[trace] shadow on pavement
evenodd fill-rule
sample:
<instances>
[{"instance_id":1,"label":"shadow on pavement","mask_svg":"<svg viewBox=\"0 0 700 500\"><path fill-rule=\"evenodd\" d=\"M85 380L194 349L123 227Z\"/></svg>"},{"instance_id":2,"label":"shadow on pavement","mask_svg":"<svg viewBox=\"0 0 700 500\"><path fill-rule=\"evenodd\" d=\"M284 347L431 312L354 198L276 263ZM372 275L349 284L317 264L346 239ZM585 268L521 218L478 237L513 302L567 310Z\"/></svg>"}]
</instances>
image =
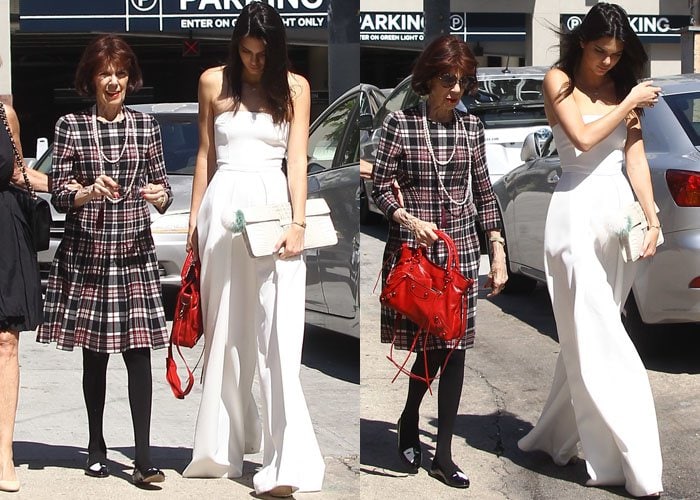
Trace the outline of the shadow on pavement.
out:
<instances>
[{"instance_id":1,"label":"shadow on pavement","mask_svg":"<svg viewBox=\"0 0 700 500\"><path fill-rule=\"evenodd\" d=\"M397 449L396 423L372 420L362 418L360 422L360 469L362 473L392 477L401 477L409 475L408 471L399 460ZM423 464L430 464L426 459L427 447L425 443L433 439L433 435L421 431L421 440L423 444ZM382 471L374 470L374 468L384 469ZM397 412L397 419L400 412L400 408Z\"/></svg>"},{"instance_id":2,"label":"shadow on pavement","mask_svg":"<svg viewBox=\"0 0 700 500\"><path fill-rule=\"evenodd\" d=\"M538 285L533 292L526 294L511 294L503 293L490 299L486 299L486 295L490 291L485 289L480 289L479 294L479 299L484 299L488 300L507 314L511 315L535 329L540 333L558 341L555 322L550 299L546 287L542 285Z\"/></svg>"},{"instance_id":3,"label":"shadow on pavement","mask_svg":"<svg viewBox=\"0 0 700 500\"><path fill-rule=\"evenodd\" d=\"M359 385L360 381L360 348L359 339L307 324L305 334L301 362L307 367L318 370L331 377Z\"/></svg>"},{"instance_id":4,"label":"shadow on pavement","mask_svg":"<svg viewBox=\"0 0 700 500\"><path fill-rule=\"evenodd\" d=\"M638 333L632 337L644 364L647 369L660 372L680 374L678 373L696 374L700 373L700 358L697 354L700 350L700 324L670 325L647 325Z\"/></svg>"}]
</instances>

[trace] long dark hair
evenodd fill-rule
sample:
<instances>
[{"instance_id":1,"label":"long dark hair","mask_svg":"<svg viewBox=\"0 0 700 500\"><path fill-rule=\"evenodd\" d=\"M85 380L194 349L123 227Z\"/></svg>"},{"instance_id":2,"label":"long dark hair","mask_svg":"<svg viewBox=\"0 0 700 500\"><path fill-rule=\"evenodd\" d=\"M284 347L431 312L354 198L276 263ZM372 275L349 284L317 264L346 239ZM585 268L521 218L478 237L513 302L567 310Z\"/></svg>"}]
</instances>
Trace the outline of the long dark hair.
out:
<instances>
[{"instance_id":1,"label":"long dark hair","mask_svg":"<svg viewBox=\"0 0 700 500\"><path fill-rule=\"evenodd\" d=\"M579 26L569 33L560 33L561 58L553 65L565 72L570 80L570 85L562 91L558 98L564 98L572 93L575 83L575 73L581 61L583 50L580 43L586 43L604 37L613 37L623 43L623 52L619 61L608 73L613 81L618 100L622 100L637 83L642 76L644 68L648 60L648 56L640 40L630 25L626 11L620 5L601 2L591 8Z\"/></svg>"},{"instance_id":2,"label":"long dark hair","mask_svg":"<svg viewBox=\"0 0 700 500\"><path fill-rule=\"evenodd\" d=\"M228 60L224 68L224 74L229 88L229 92L234 102L234 111L238 110L240 106L242 93L242 74L244 67L239 54L239 43L245 36L261 39L265 45L265 62L261 79L261 84L271 107L271 114L275 123L292 120L293 114L292 98L288 80L288 72L289 64L287 54L286 34L284 24L276 10L266 3L256 1L248 4L241 11L234 28L229 48Z\"/></svg>"}]
</instances>

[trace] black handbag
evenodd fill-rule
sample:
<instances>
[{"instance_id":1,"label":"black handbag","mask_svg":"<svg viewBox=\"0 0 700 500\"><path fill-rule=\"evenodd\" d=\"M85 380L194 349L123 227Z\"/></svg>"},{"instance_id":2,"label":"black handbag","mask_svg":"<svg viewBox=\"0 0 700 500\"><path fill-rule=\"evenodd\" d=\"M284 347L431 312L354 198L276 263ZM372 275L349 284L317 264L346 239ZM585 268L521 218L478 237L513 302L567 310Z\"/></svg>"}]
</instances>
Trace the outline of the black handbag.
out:
<instances>
[{"instance_id":1,"label":"black handbag","mask_svg":"<svg viewBox=\"0 0 700 500\"><path fill-rule=\"evenodd\" d=\"M49 248L50 238L50 228L52 220L50 207L48 202L44 199L37 196L29 180L24 162L19 152L10 129L4 105L0 104L0 115L11 141L16 164L18 165L22 173L26 190L10 184L10 191L14 196L24 216L34 246L34 250L38 252Z\"/></svg>"}]
</instances>

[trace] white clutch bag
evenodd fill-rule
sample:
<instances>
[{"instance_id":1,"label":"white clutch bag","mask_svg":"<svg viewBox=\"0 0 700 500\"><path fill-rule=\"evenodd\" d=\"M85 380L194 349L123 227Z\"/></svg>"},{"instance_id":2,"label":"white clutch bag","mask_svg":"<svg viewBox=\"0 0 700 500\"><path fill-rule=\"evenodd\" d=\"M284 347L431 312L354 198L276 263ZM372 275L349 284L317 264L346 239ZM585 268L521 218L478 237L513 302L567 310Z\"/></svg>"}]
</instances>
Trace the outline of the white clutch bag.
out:
<instances>
[{"instance_id":1,"label":"white clutch bag","mask_svg":"<svg viewBox=\"0 0 700 500\"><path fill-rule=\"evenodd\" d=\"M274 246L292 222L292 212L290 203L268 205L248 207L240 210L244 225L242 232L250 254L254 257L260 257L272 255ZM306 200L304 250L336 245L338 241L337 234L330 215L330 209L325 200L321 198L315 198Z\"/></svg>"},{"instance_id":2,"label":"white clutch bag","mask_svg":"<svg viewBox=\"0 0 700 500\"><path fill-rule=\"evenodd\" d=\"M639 203L635 201L623 208L623 219L625 223L623 230L619 233L622 255L625 262L634 261L638 260L641 250L645 235L648 229L648 223L645 215ZM661 245L664 241L663 234L659 228L659 235L657 241L657 246ZM658 207L655 206L657 214L659 211Z\"/></svg>"}]
</instances>

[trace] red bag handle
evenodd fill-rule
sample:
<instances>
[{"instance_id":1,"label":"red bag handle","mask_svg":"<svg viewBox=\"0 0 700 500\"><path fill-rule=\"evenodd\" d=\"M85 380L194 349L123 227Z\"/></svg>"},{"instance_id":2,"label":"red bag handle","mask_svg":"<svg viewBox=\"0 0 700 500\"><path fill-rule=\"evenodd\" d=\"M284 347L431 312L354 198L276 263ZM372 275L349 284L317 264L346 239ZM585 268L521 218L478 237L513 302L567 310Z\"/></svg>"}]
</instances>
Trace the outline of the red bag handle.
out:
<instances>
[{"instance_id":1,"label":"red bag handle","mask_svg":"<svg viewBox=\"0 0 700 500\"><path fill-rule=\"evenodd\" d=\"M181 352L179 344L175 344L176 349L184 365L187 372L187 384L183 390L182 383L179 375L177 371L177 365L174 358L172 349L173 343L171 334L168 349L168 354L166 358L166 378L175 397L183 400L185 396L190 393L194 383L194 374ZM194 278L199 281L199 269L196 265L197 260L194 256L194 252L191 250L187 252L181 272L181 279L183 283L188 280L190 273L194 273ZM194 368L196 370L202 358L203 350Z\"/></svg>"}]
</instances>

